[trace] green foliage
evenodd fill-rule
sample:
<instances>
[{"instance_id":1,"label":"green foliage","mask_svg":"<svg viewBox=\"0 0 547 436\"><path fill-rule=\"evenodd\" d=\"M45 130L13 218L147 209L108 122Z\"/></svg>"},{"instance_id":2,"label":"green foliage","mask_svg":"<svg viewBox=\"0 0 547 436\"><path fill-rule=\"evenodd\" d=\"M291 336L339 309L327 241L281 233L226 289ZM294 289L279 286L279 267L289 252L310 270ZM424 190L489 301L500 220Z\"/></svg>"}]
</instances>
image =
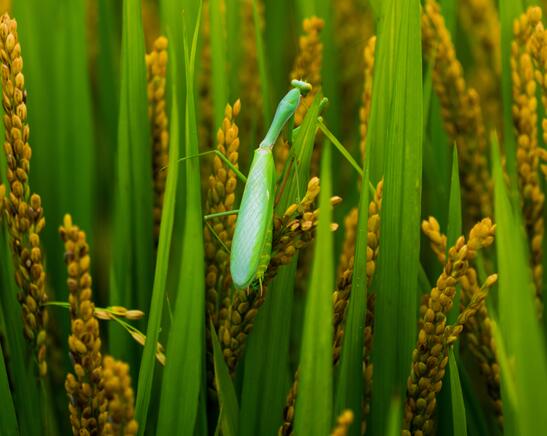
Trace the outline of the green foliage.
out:
<instances>
[{"instance_id":1,"label":"green foliage","mask_svg":"<svg viewBox=\"0 0 547 436\"><path fill-rule=\"evenodd\" d=\"M41 196L47 223L41 242L44 249L48 291L57 302L48 308L48 379L37 379L35 352L23 337L24 324L15 273L7 224L0 215L0 434L69 434L68 399L63 387L68 366L65 266L57 229L67 211L90 238L94 296L97 306L119 305L145 312L144 320L101 320L102 351L130 364L139 434L275 435L287 418L296 435L330 434L338 416L350 408L354 420L347 433L358 436L366 423L367 434L401 435L412 349L416 346L419 299L434 286L441 267L428 246L420 247L420 220L435 215L450 247L464 233L465 145L450 145L444 104L432 82L435 65L423 61L420 22L423 0L348 1L312 0L208 0L209 38L203 39L202 0L95 0L12 0L11 15L17 19L24 69L31 146L30 189ZM499 0L501 60L499 105L503 107L503 120L487 121L486 126L504 126L501 144L493 136L491 161L496 230L495 249L483 253L476 266L480 278L499 272L499 285L486 300L501 383L504 429L494 427L498 417L488 401L485 382L471 352L457 342L449 351L441 394L436 395L435 429L442 435L492 434L519 435L536 434L547 427L547 362L544 319L537 322L529 249L517 180L518 166L512 107L510 56L514 19L537 0ZM321 87L293 138L277 186L273 235L298 223L281 219L291 204L300 204L311 176L320 175L321 188L307 247L298 247L260 294L247 294L249 301L264 296L257 308L232 307L234 291L224 270L217 272L212 286L211 259L230 259L219 245L213 257L203 239L205 209L215 195L226 195L226 186L211 186L211 159L195 156L214 144L199 144L203 125L214 127L206 136L215 140L217 129L223 125L226 103L235 101L247 87L259 90L258 101L241 104L242 122L233 117L241 147L240 172L247 174L247 154L272 121L274 104L289 88L289 74L298 51L303 19L315 15L323 20ZM147 99L145 44L160 35L167 36L169 48L165 102L169 129L169 154L158 247L154 248L152 230L153 183L150 116ZM361 102L362 80L346 93L346 64L337 40L356 16L359 26L353 44L363 46L357 35L369 33L357 11L366 3L366 14L374 13L377 31L371 111L368 121L366 160L356 159L357 111L349 121L341 118ZM339 361L333 366L333 295L337 257L347 235L340 217L355 205L359 209L350 289L341 325L344 329ZM474 2L439 0L447 27L456 45L468 87L476 87L484 105L492 104L491 96L481 95L479 63L469 48L481 43L466 27L459 10ZM368 223L372 186L384 178L379 250L371 287L366 284L369 264ZM245 322L244 347L235 369L225 362L237 344L219 333L222 321L233 327ZM365 354L363 328L373 310L374 343L370 356ZM299 380L292 418L284 406L297 369ZM247 60L256 58L256 83L242 83ZM7 185L9 155L1 151L0 180ZM366 358L374 365L373 386L366 386L363 369ZM447 322L453 325L460 312L459 287ZM205 89L213 116L202 124ZM205 311L212 298L221 319L213 320ZM331 211L331 195L344 197L343 206ZM165 345L165 366L157 364L156 351ZM273 148L275 159L284 159L281 140ZM252 24L243 19L241 7L252 8ZM241 185L233 193L234 207L240 207ZM242 45L242 34L255 39ZM489 17L475 16L477 26ZM371 388L371 405L364 402ZM237 318L239 311L252 320ZM215 288L219 295L205 294Z\"/></svg>"},{"instance_id":2,"label":"green foliage","mask_svg":"<svg viewBox=\"0 0 547 436\"><path fill-rule=\"evenodd\" d=\"M173 434L179 432L191 434L194 428L197 414L199 394L202 382L204 335L204 271L203 232L200 185L192 182L199 179L199 160L189 158L186 162L186 198L182 256L178 291L167 348L167 359L162 386L158 426L158 433L163 434ZM192 34L188 22L184 19L184 50L186 70L185 149L185 156L194 156L198 154L198 136L195 107L194 86L194 71L198 33L201 14L201 5ZM192 36L190 47L188 44Z\"/></svg>"},{"instance_id":3,"label":"green foliage","mask_svg":"<svg viewBox=\"0 0 547 436\"><path fill-rule=\"evenodd\" d=\"M169 267L169 258L175 211L176 188L178 179L179 166L178 161L180 137L178 119L178 105L177 100L173 98L171 114L172 114L170 132L169 160L167 180L162 213L162 219L157 253L156 268L150 308L150 314L147 329L147 339L143 353L139 375L136 405L136 419L141 425L141 430L146 428L147 413L150 405L151 393L154 375L156 347L161 325L161 320L166 293L167 272ZM176 77L176 64L171 62L172 77ZM176 82L172 81L173 95L176 95ZM170 54L175 55L172 47Z\"/></svg>"},{"instance_id":4,"label":"green foliage","mask_svg":"<svg viewBox=\"0 0 547 436\"><path fill-rule=\"evenodd\" d=\"M495 189L495 214L497 226L497 249L499 280L499 333L497 343L504 349L505 359L499 358L502 371L502 396L504 400L504 414L507 418L507 431L511 434L527 434L535 429L547 427L547 417L542 411L542 405L547 399L547 364L545 350L545 340L537 322L534 301L534 291L530 267L527 261L528 257L518 199L512 196L504 181L497 140L494 135L492 145Z\"/></svg>"},{"instance_id":5,"label":"green foliage","mask_svg":"<svg viewBox=\"0 0 547 436\"><path fill-rule=\"evenodd\" d=\"M318 227L317 244L323 249L315 251L310 286L306 302L302 346L300 354L300 367L299 390L296 402L295 429L295 434L329 434L332 422L332 342L333 338L332 325L333 312L331 292L334 286L333 266L331 253L333 244L330 226L332 213L330 203L331 189L331 148L327 142L323 149L321 172L321 183L320 204L321 214Z\"/></svg>"},{"instance_id":6,"label":"green foliage","mask_svg":"<svg viewBox=\"0 0 547 436\"><path fill-rule=\"evenodd\" d=\"M382 7L385 14L379 30L375 69L382 72L374 81L371 119L367 142L371 147L371 180L378 180L384 176L384 194L381 229L382 247L378 261L378 270L374 280L377 295L375 313L374 381L372 399L372 432L380 434L386 431L389 406L393 395L403 397L409 370L412 348L416 338L417 288L419 261L419 233L421 190L423 105L420 24L420 2L411 0L401 3L393 1L385 2Z\"/></svg>"}]
</instances>

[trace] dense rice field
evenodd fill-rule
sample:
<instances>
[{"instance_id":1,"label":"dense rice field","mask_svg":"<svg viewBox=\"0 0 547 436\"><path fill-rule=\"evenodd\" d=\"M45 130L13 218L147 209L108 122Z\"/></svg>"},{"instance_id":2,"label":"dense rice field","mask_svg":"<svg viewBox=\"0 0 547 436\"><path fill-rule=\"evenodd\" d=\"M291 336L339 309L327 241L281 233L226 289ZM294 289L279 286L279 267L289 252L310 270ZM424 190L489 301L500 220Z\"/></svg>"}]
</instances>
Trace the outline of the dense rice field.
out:
<instances>
[{"instance_id":1,"label":"dense rice field","mask_svg":"<svg viewBox=\"0 0 547 436\"><path fill-rule=\"evenodd\" d=\"M3 150L0 154L0 435L290 435L531 435L547 433L547 379L544 236L547 165L547 35L541 1L525 0L0 0L0 64Z\"/></svg>"}]
</instances>

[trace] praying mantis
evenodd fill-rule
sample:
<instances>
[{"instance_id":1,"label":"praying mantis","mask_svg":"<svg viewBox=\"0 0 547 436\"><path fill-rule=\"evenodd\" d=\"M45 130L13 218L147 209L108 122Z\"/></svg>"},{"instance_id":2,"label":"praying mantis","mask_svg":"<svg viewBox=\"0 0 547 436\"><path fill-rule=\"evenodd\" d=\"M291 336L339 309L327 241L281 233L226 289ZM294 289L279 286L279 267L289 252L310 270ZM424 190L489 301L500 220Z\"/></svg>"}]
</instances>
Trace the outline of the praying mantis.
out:
<instances>
[{"instance_id":1,"label":"praying mantis","mask_svg":"<svg viewBox=\"0 0 547 436\"><path fill-rule=\"evenodd\" d=\"M272 150L274 145L285 125L289 122L290 134L292 135L293 118L303 96L311 91L312 86L305 81L291 80L292 89L280 100L271 124L266 135L254 152L249 172L247 178L220 153L215 152L235 173L245 184L243 195L239 209L205 216L206 220L229 214L238 214L235 227L230 253L230 270L234 286L238 289L249 288L252 282L258 280L260 284L270 261L276 180L276 172Z\"/></svg>"},{"instance_id":2,"label":"praying mantis","mask_svg":"<svg viewBox=\"0 0 547 436\"><path fill-rule=\"evenodd\" d=\"M274 117L265 137L254 152L248 176L246 177L221 153L216 150L207 153L214 152L234 171L238 178L245 182L245 187L239 209L207 215L205 220L238 213L230 253L230 271L234 286L238 289L249 288L254 281L259 280L260 286L270 261L272 246L273 212L275 199L276 173L272 149L285 125L289 124L289 136L298 129L293 130L294 115L300 103L302 97L311 91L311 85L304 81L292 80L291 84L293 88L284 96L278 105ZM319 119L318 126L330 139L336 141L335 145L353 165L362 175L362 170ZM320 107L324 107L327 101L325 98L321 103Z\"/></svg>"}]
</instances>

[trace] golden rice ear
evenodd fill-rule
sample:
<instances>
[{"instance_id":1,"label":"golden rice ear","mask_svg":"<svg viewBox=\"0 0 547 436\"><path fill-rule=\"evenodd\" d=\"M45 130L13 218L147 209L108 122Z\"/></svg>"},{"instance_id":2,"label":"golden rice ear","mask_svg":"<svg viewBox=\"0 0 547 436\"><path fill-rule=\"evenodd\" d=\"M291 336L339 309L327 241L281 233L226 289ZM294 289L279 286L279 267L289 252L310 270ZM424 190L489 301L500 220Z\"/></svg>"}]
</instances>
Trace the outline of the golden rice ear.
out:
<instances>
[{"instance_id":1,"label":"golden rice ear","mask_svg":"<svg viewBox=\"0 0 547 436\"><path fill-rule=\"evenodd\" d=\"M464 221L467 228L484 216L492 216L492 192L488 161L488 142L478 93L468 85L464 77L463 67L457 58L452 38L447 28L437 0L427 0L424 6L422 16L422 36L424 57L433 64L433 87L439 99L445 130L451 142L456 144L458 151L460 178L462 186Z\"/></svg>"},{"instance_id":2,"label":"golden rice ear","mask_svg":"<svg viewBox=\"0 0 547 436\"><path fill-rule=\"evenodd\" d=\"M315 96L321 90L321 71L323 59L323 44L320 39L320 34L324 26L324 21L320 18L314 16L309 18L304 19L303 24L304 35L300 37L299 46L299 51L289 78L299 81L305 81L311 85L311 90L302 100L295 114L295 126L299 126L302 122Z\"/></svg>"},{"instance_id":3,"label":"golden rice ear","mask_svg":"<svg viewBox=\"0 0 547 436\"><path fill-rule=\"evenodd\" d=\"M424 299L420 310L419 331L416 346L413 352L411 371L408 379L403 428L405 434L419 432L429 435L434 426L436 403L436 396L440 391L448 359L448 347L454 344L463 330L464 324L482 308L489 288L496 282L497 278L495 274L488 278L482 288L473 294L470 301L462 311L454 325L448 325L447 315L452 308L456 292L456 286L466 280L466 275L470 268L470 261L476 257L476 250L486 247L492 243L495 228L490 219L485 219L475 225L470 232L469 240L466 244L463 236L459 237L454 245L448 251L448 256L442 272L428 298ZM435 220L431 218L423 224L428 229L435 233L438 226Z\"/></svg>"},{"instance_id":4,"label":"golden rice ear","mask_svg":"<svg viewBox=\"0 0 547 436\"><path fill-rule=\"evenodd\" d=\"M0 196L9 235L9 243L15 269L15 281L19 290L18 298L22 307L24 335L30 343L36 358L39 374L44 377L47 372L46 349L46 331L49 313L44 305L48 299L45 287L46 283L46 273L42 246L40 236L45 225L45 220L40 196L32 192L29 182L30 161L32 152L29 142L30 129L28 125L26 99L27 93L23 71L23 61L17 29L17 22L6 13L0 17L0 55L3 107L4 114L3 118L5 139L3 145L7 166L6 176L7 185L0 188Z\"/></svg>"},{"instance_id":5,"label":"golden rice ear","mask_svg":"<svg viewBox=\"0 0 547 436\"><path fill-rule=\"evenodd\" d=\"M69 400L70 419L73 433L86 432L90 434L101 433L108 419L103 386L103 374L99 323L95 315L95 308L92 298L89 247L87 243L85 233L73 224L71 216L66 214L60 232L65 248L65 260L68 274L67 283L69 291L69 298L71 322L71 333L68 340L70 354L73 365L74 374L68 373L66 378L65 387ZM90 415L96 419L89 419Z\"/></svg>"},{"instance_id":6,"label":"golden rice ear","mask_svg":"<svg viewBox=\"0 0 547 436\"><path fill-rule=\"evenodd\" d=\"M540 94L543 108L547 107L547 85L544 80L543 69L546 62L545 43L547 33L542 23L542 10L538 7L530 7L516 22L514 30L514 39L511 49L511 71L513 79L513 120L517 141L516 160L519 186L523 204L522 204L532 263L532 269L536 293L537 314L540 319L543 315L543 264L544 212L545 196L544 189L540 181L541 168L540 159L545 153L541 147L538 126L538 102L537 95ZM547 125L547 117L543 114L542 127ZM547 137L546 131L543 130L543 142Z\"/></svg>"},{"instance_id":7,"label":"golden rice ear","mask_svg":"<svg viewBox=\"0 0 547 436\"><path fill-rule=\"evenodd\" d=\"M359 109L360 132L360 144L361 158L364 162L366 151L366 139L368 131L368 127L371 108L374 67L376 41L376 37L374 34L368 41L364 49L363 55L364 61L364 83L360 111Z\"/></svg>"},{"instance_id":8,"label":"golden rice ear","mask_svg":"<svg viewBox=\"0 0 547 436\"><path fill-rule=\"evenodd\" d=\"M103 359L103 377L104 393L107 403L108 422L106 431L110 434L127 436L136 435L138 430L138 424L134 417L135 413L134 408L134 392L132 386L132 382L129 370L129 365L110 356L106 355Z\"/></svg>"},{"instance_id":9,"label":"golden rice ear","mask_svg":"<svg viewBox=\"0 0 547 436\"><path fill-rule=\"evenodd\" d=\"M154 191L153 196L153 225L154 243L156 250L158 245L164 194L167 176L169 137L169 125L166 109L166 82L168 55L168 41L166 37L160 36L153 42L153 50L146 55L147 77L148 113L151 126L152 142L152 170Z\"/></svg>"}]
</instances>

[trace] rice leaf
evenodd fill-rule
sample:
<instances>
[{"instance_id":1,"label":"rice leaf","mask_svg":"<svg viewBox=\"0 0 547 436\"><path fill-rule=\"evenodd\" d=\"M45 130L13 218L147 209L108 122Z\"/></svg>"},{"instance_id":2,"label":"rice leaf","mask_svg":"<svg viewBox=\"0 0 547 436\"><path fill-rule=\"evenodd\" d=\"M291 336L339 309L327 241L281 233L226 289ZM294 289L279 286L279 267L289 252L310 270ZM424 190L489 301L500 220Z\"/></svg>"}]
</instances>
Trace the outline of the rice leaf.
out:
<instances>
[{"instance_id":1,"label":"rice leaf","mask_svg":"<svg viewBox=\"0 0 547 436\"><path fill-rule=\"evenodd\" d=\"M216 332L213 325L211 326L214 359L215 381L219 397L220 407L220 414L219 418L220 426L223 435L228 436L237 436L239 424L238 422L239 416L239 409L235 390L227 367L224 358Z\"/></svg>"},{"instance_id":2,"label":"rice leaf","mask_svg":"<svg viewBox=\"0 0 547 436\"><path fill-rule=\"evenodd\" d=\"M296 49L294 42L296 39L296 19L287 19L287 17L296 17L295 4L294 0L276 0L276 7L271 7L267 6L265 9L265 25L266 31L264 34L265 52L268 56L268 76L270 79L271 91L273 96L280 95L287 90L287 76L289 72L290 65L289 60L292 59L292 50ZM269 29L279 29L284 28L284 32L270 32ZM293 46L290 54L287 48Z\"/></svg>"},{"instance_id":3,"label":"rice leaf","mask_svg":"<svg viewBox=\"0 0 547 436\"><path fill-rule=\"evenodd\" d=\"M179 154L179 143L180 139L178 119L178 106L177 99L172 100L169 154L169 162L166 186L163 205L154 281L150 311L146 333L147 337L143 353L139 374L136 407L136 418L140 425L141 431L145 430L154 374L156 346L160 331L167 276L175 210L176 192L179 164L178 160ZM176 62L171 62L172 77L177 77L176 70ZM172 81L172 93L176 96L176 81ZM170 59L175 59L175 54L172 47L169 55Z\"/></svg>"},{"instance_id":4,"label":"rice leaf","mask_svg":"<svg viewBox=\"0 0 547 436\"><path fill-rule=\"evenodd\" d=\"M214 118L214 125L218 126L222 125L224 114L225 105L228 100L228 92L226 76L227 72L226 63L226 29L224 17L225 15L222 9L220 0L210 0L210 7L211 48L212 74L213 108Z\"/></svg>"},{"instance_id":5,"label":"rice leaf","mask_svg":"<svg viewBox=\"0 0 547 436\"><path fill-rule=\"evenodd\" d=\"M545 341L536 318L533 283L530 269L519 200L509 195L505 184L497 140L493 134L492 141L493 167L495 195L496 245L497 250L499 281L499 341L496 341L497 348L501 346L507 354L507 359L500 359L502 374L502 393L506 431L510 434L532 434L539 428L547 428L547 416L544 412L544 406L547 401L547 362L545 352ZM514 402L507 399L508 387L514 385Z\"/></svg>"},{"instance_id":6,"label":"rice leaf","mask_svg":"<svg viewBox=\"0 0 547 436\"><path fill-rule=\"evenodd\" d=\"M367 291L367 279L366 270L367 256L369 189L361 189L359 208L359 220L357 231L355 250L354 269L351 292L348 306L336 392L335 408L334 413L338 416L345 408L353 411L355 423L360 423L362 419L362 404L364 387L363 372L363 346L364 338L363 333L366 313ZM362 180L362 186L369 186L368 171L369 159L365 163L365 174ZM350 434L360 434L360 425L351 425Z\"/></svg>"},{"instance_id":7,"label":"rice leaf","mask_svg":"<svg viewBox=\"0 0 547 436\"><path fill-rule=\"evenodd\" d=\"M411 353L416 337L417 299L417 285L419 269L421 181L422 166L423 102L421 48L420 5L418 0L408 0L401 2L391 0L383 4L377 45L375 70L383 73L375 76L372 95L372 109L367 142L370 146L371 168L371 180L378 180L384 176L384 189L381 226L382 243L374 285L377 293L375 312L375 348L373 352L374 378L372 398L372 416L371 425L373 434L382 434L386 431L389 408L393 395L403 398L411 360Z\"/></svg>"},{"instance_id":8,"label":"rice leaf","mask_svg":"<svg viewBox=\"0 0 547 436\"><path fill-rule=\"evenodd\" d=\"M268 295L256 318L252 333L249 337L245 355L240 414L240 435L274 434L281 424L282 412L289 386L287 382L288 368L279 362L287 362L289 354L289 343L297 261L296 257L291 264L281 268L268 289ZM298 191L308 183L312 153L317 127L317 118L322 97L319 93L308 111L293 145L291 154L298 164L297 177L291 177L276 208L276 214L282 214L288 206L302 198L303 193Z\"/></svg>"},{"instance_id":9,"label":"rice leaf","mask_svg":"<svg viewBox=\"0 0 547 436\"><path fill-rule=\"evenodd\" d=\"M192 182L200 179L199 159L188 159L185 164L186 170L185 226L183 236L182 260L177 298L167 348L167 360L163 379L157 433L162 434L189 434L193 432L196 421L199 394L202 381L204 338L204 316L205 310L204 293L204 257L200 184ZM184 52L186 68L185 156L193 156L198 154L198 137L194 91L194 74L196 51L201 13L201 1L200 3L190 48L188 44L190 29L187 23L187 17L183 20L184 32Z\"/></svg>"},{"instance_id":10,"label":"rice leaf","mask_svg":"<svg viewBox=\"0 0 547 436\"><path fill-rule=\"evenodd\" d=\"M333 309L332 304L332 291L334 284L334 271L332 255L333 239L330 227L332 214L330 200L332 183L331 178L331 145L325 141L322 154L321 171L320 213L314 257L310 285L306 303L302 344L300 362L300 369L299 392L296 400L295 417L295 434L314 434L321 435L329 433L332 423L332 340L333 335L332 326Z\"/></svg>"},{"instance_id":11,"label":"rice leaf","mask_svg":"<svg viewBox=\"0 0 547 436\"><path fill-rule=\"evenodd\" d=\"M458 368L456 361L454 350L450 348L449 353L449 378L451 397L453 434L456 436L467 436L467 429L465 409L462 391L460 383Z\"/></svg>"},{"instance_id":12,"label":"rice leaf","mask_svg":"<svg viewBox=\"0 0 547 436\"><path fill-rule=\"evenodd\" d=\"M0 427L5 434L19 434L16 415L15 414L14 404L12 398L9 385L8 377L4 361L4 354L0 343L0 400L3 406L2 414L0 412Z\"/></svg>"},{"instance_id":13,"label":"rice leaf","mask_svg":"<svg viewBox=\"0 0 547 436\"><path fill-rule=\"evenodd\" d=\"M136 0L124 0L123 7L122 57L121 67L122 71L119 120L118 129L117 186L116 207L114 217L114 234L113 259L110 282L111 292L109 302L113 305L135 306L145 308L149 306L149 297L152 286L152 192L150 139L147 108L144 35L142 26L141 3ZM121 328L109 330L111 343L120 356L126 356L134 346L128 344L126 334Z\"/></svg>"},{"instance_id":14,"label":"rice leaf","mask_svg":"<svg viewBox=\"0 0 547 436\"><path fill-rule=\"evenodd\" d=\"M329 99L329 109L324 115L328 122L332 131L336 134L340 134L341 118L342 111L341 106L344 102L341 101L339 92L340 88L339 83L340 73L338 64L338 48L335 44L334 13L333 9L336 5L330 0L316 0L316 14L324 20L325 24L321 34L321 38L324 47L323 52L323 59L321 75L322 87L323 92ZM333 164L337 167L340 163L340 156L336 153L333 157ZM338 177L333 180L334 185L333 188L337 190L339 188Z\"/></svg>"},{"instance_id":15,"label":"rice leaf","mask_svg":"<svg viewBox=\"0 0 547 436\"><path fill-rule=\"evenodd\" d=\"M99 49L98 48L96 69L97 79L97 107L96 120L98 125L97 132L97 148L96 155L101 157L101 171L97 173L97 178L100 184L100 189L103 207L112 203L112 196L111 181L114 177L115 171L115 159L117 144L117 129L119 110L119 100L120 78L119 74L120 50L120 41L116 19L115 3L106 0L98 0L98 25L97 29ZM97 218L97 211L93 216Z\"/></svg>"},{"instance_id":16,"label":"rice leaf","mask_svg":"<svg viewBox=\"0 0 547 436\"><path fill-rule=\"evenodd\" d=\"M382 18L384 1L383 3L382 0L369 0L369 2L371 6L375 16L376 20L378 21Z\"/></svg>"},{"instance_id":17,"label":"rice leaf","mask_svg":"<svg viewBox=\"0 0 547 436\"><path fill-rule=\"evenodd\" d=\"M60 158L57 167L60 202L54 223L61 223L64 215L68 210L81 227L86 229L90 240L92 240L92 212L94 205L94 176L95 170L93 125L86 48L86 9L84 1L69 1L59 10L60 16L58 22L64 24L56 33L59 38L58 47L62 61L56 67L55 76L59 83L57 122L59 126L57 137ZM62 247L56 244L60 255ZM74 152L74 147L77 142L77 152Z\"/></svg>"},{"instance_id":18,"label":"rice leaf","mask_svg":"<svg viewBox=\"0 0 547 436\"><path fill-rule=\"evenodd\" d=\"M491 429L489 430L486 420L484 407L480 401L476 396L475 391L474 381L471 380L464 366L460 366L459 369L460 384L462 388L462 392L464 397L464 402L468 433L473 435L478 434L489 434L489 432L495 434L495 430Z\"/></svg>"},{"instance_id":19,"label":"rice leaf","mask_svg":"<svg viewBox=\"0 0 547 436\"><path fill-rule=\"evenodd\" d=\"M7 240L7 232L4 223L0 221L0 300L6 329L2 348L6 344L5 352L9 351L8 368L13 378L14 388L12 393L14 404L18 415L21 434L39 434L42 422L36 418L36 411L39 410L40 398L37 384L35 382L35 363L28 358L28 346L23 336L23 325L21 313L21 307L16 298L17 289L14 279L14 274L10 251Z\"/></svg>"},{"instance_id":20,"label":"rice leaf","mask_svg":"<svg viewBox=\"0 0 547 436\"><path fill-rule=\"evenodd\" d=\"M391 401L387 423L387 427L386 436L399 436L400 432L401 412L402 414L401 405L401 401L398 397L394 397Z\"/></svg>"},{"instance_id":21,"label":"rice leaf","mask_svg":"<svg viewBox=\"0 0 547 436\"><path fill-rule=\"evenodd\" d=\"M298 0L299 21L300 20L301 22L304 18L309 17L310 17L317 14L317 9L315 0Z\"/></svg>"}]
</instances>

